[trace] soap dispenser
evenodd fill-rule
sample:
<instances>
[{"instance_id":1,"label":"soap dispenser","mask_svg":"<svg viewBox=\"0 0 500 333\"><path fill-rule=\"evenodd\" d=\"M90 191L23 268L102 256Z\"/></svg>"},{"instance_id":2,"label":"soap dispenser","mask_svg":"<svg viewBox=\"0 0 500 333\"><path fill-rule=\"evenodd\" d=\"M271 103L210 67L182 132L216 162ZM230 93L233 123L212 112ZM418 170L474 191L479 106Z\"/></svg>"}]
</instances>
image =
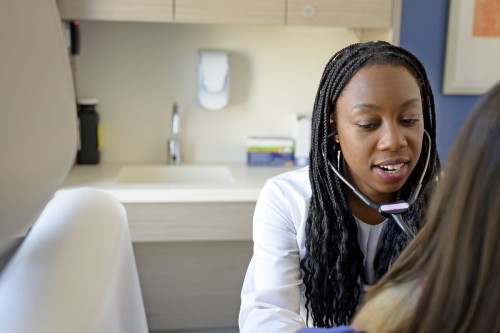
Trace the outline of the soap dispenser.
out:
<instances>
[{"instance_id":1,"label":"soap dispenser","mask_svg":"<svg viewBox=\"0 0 500 333\"><path fill-rule=\"evenodd\" d=\"M230 77L229 73L230 69L229 62L229 56L228 52L218 51L200 51L199 55L198 70L198 100L200 105L205 108L211 110L217 110L227 106L229 98L229 89Z\"/></svg>"}]
</instances>

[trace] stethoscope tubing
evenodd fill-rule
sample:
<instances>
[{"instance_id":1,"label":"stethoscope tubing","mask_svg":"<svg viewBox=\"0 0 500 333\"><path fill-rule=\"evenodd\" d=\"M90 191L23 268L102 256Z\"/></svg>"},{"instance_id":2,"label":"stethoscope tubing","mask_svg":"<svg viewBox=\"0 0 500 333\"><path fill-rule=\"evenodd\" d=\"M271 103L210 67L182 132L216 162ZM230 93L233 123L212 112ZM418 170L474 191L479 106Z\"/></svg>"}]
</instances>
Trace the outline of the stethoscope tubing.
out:
<instances>
[{"instance_id":1,"label":"stethoscope tubing","mask_svg":"<svg viewBox=\"0 0 500 333\"><path fill-rule=\"evenodd\" d=\"M373 201L367 196L353 186L333 165L327 158L325 153L323 151L323 155L332 171L353 191L353 193L369 207L377 211L382 215L387 217L391 216L407 237L411 240L415 237L414 233L404 221L400 213L406 212L409 208L416 200L419 194L423 180L427 171L430 159L430 148L431 138L425 129L424 133L429 142L429 145L424 169L415 189L413 191L408 201L400 200L393 203L383 204L379 204ZM328 136L331 137L334 133Z\"/></svg>"}]
</instances>

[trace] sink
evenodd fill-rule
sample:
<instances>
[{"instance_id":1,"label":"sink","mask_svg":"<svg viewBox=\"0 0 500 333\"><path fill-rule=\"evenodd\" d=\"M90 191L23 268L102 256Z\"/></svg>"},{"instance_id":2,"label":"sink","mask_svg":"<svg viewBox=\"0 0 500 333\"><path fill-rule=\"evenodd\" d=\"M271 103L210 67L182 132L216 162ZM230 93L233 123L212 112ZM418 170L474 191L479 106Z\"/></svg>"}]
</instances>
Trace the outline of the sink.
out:
<instances>
[{"instance_id":1,"label":"sink","mask_svg":"<svg viewBox=\"0 0 500 333\"><path fill-rule=\"evenodd\" d=\"M141 166L128 166L122 167L116 180L118 183L137 184L226 184L233 184L234 180L227 166L203 165L143 165Z\"/></svg>"}]
</instances>

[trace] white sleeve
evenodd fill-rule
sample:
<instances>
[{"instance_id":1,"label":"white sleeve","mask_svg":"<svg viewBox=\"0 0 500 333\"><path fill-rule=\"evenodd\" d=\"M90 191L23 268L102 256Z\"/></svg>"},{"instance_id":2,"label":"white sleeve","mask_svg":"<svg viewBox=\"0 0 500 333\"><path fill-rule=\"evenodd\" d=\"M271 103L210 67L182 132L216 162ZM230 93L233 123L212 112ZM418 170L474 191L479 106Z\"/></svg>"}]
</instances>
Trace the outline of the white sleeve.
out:
<instances>
[{"instance_id":1,"label":"white sleeve","mask_svg":"<svg viewBox=\"0 0 500 333\"><path fill-rule=\"evenodd\" d=\"M241 333L258 332L270 332L277 333L293 332L305 326L304 321L300 314L300 290L301 280L299 251L297 241L297 232L293 220L293 213L290 206L290 202L286 199L279 187L272 181L268 181L264 187L257 202L254 215L253 226L254 254L247 271L241 295L241 305L239 317L239 327Z\"/></svg>"}]
</instances>

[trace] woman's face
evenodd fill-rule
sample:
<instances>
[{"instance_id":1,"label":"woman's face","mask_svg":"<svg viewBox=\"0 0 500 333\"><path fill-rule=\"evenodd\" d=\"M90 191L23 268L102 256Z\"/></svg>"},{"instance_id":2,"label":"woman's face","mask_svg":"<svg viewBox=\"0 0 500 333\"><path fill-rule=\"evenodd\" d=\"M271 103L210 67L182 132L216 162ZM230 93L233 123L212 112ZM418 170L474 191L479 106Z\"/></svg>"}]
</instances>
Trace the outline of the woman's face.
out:
<instances>
[{"instance_id":1,"label":"woman's face","mask_svg":"<svg viewBox=\"0 0 500 333\"><path fill-rule=\"evenodd\" d=\"M388 202L394 200L395 193L402 187L415 167L420 156L424 131L424 122L420 90L416 80L405 67L390 65L370 65L359 70L350 80L337 101L336 106L336 119L332 120L332 129L337 129L338 133L333 139L339 139L341 149L346 162L346 171L345 175L350 182L362 192L376 202Z\"/></svg>"}]
</instances>

